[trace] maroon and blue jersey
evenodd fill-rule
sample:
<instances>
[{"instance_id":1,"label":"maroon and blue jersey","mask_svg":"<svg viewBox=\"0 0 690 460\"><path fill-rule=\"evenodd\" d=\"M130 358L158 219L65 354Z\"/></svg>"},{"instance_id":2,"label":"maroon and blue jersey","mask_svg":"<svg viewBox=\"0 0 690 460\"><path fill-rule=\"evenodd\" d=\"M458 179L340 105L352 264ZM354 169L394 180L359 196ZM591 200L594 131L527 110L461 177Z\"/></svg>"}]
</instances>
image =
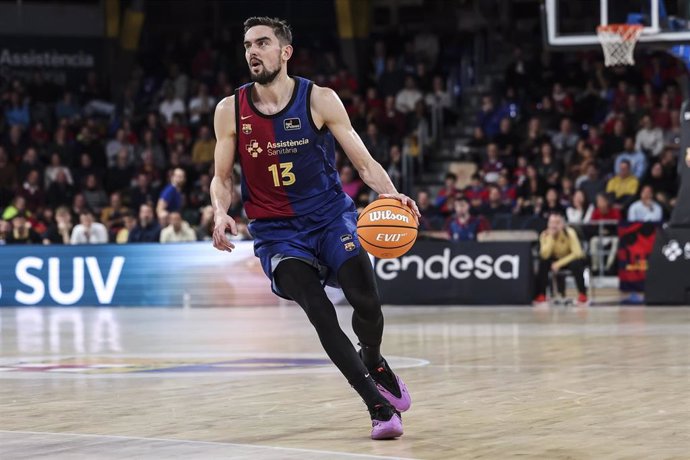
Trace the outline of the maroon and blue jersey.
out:
<instances>
[{"instance_id":1,"label":"maroon and blue jersey","mask_svg":"<svg viewBox=\"0 0 690 460\"><path fill-rule=\"evenodd\" d=\"M247 216L251 219L277 219L301 216L308 214L334 199L341 193L341 185L335 163L334 138L326 127L317 129L311 116L310 99L313 82L299 77L294 77L295 87L290 101L284 109L273 115L261 114L252 103L252 82L236 90L235 97L237 140L237 154L242 169L241 190Z\"/></svg>"}]
</instances>

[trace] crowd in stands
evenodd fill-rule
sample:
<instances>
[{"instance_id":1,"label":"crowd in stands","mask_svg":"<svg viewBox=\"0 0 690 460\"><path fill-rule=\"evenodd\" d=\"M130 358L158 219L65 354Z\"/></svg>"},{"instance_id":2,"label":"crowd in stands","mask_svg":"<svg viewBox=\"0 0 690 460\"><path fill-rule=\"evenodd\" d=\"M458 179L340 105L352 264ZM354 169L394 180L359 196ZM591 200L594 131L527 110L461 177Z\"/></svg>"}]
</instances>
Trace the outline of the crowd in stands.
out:
<instances>
[{"instance_id":1,"label":"crowd in stands","mask_svg":"<svg viewBox=\"0 0 690 460\"><path fill-rule=\"evenodd\" d=\"M0 244L32 243L55 244L161 242L210 240L214 224L209 192L215 144L212 125L215 104L247 80L243 61L230 65L217 45L208 40L182 54L172 45L161 59L162 74L137 65L121 94L113 94L95 71L77 86L58 86L36 72L30 81L0 77ZM449 172L442 188L413 190L422 212L421 231L453 240L473 240L501 215L548 217L552 212L565 215L569 224L622 220L658 222L669 217L677 191L676 163L680 137L679 112L682 99L679 82L686 70L675 60L657 54L645 58L636 67L605 69L601 58L578 54L571 58L545 53L536 59L528 59L518 48L505 73L505 82L483 98L467 145L475 172L463 178ZM457 100L445 75L437 36L422 33L397 50L384 40L375 41L366 75L356 79L339 60L335 52L298 48L290 63L290 73L310 78L337 91L366 147L385 168L397 187L401 189L407 164L418 179L426 168L423 157L432 156L440 138L435 138L433 126L458 124ZM373 198L342 151L337 150L337 164L344 190L362 208ZM229 214L238 220L239 238L250 239L238 186ZM239 167L234 182L239 184Z\"/></svg>"},{"instance_id":2,"label":"crowd in stands","mask_svg":"<svg viewBox=\"0 0 690 460\"><path fill-rule=\"evenodd\" d=\"M467 145L475 172L462 180L451 172L447 175L445 185L433 201L426 190L416 195L423 208L422 227L434 235L445 229L445 237L454 240L474 239L477 229L487 229L495 215L527 216L541 218L544 224L551 213L561 214L574 226L605 221L661 222L668 219L674 205L678 188L677 161L680 143L680 110L682 99L680 85L687 72L681 63L666 55L645 56L636 67L605 68L600 57L586 54L553 55L545 53L537 60L529 60L516 48L513 60L505 71L505 83L495 92L484 96L476 118L472 137Z\"/></svg>"}]
</instances>

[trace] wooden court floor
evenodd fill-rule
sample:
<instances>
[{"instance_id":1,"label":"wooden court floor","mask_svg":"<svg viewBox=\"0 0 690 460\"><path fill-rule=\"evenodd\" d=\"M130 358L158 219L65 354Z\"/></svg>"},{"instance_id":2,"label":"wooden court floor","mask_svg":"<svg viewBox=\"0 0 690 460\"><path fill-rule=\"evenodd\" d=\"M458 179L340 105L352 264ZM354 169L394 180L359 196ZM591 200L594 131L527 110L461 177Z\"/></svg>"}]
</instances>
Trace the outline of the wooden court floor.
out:
<instances>
[{"instance_id":1,"label":"wooden court floor","mask_svg":"<svg viewBox=\"0 0 690 460\"><path fill-rule=\"evenodd\" d=\"M358 397L326 359L311 327L298 307L287 306L271 308L205 309L0 309L0 459L48 458L52 459L149 458L344 459L353 458L486 459L525 458L562 459L690 459L690 308L646 308L592 307L588 309L478 308L386 308L385 356L409 385L414 405L404 416L405 436L395 441L371 442L368 415ZM350 332L348 308L338 308L342 325Z\"/></svg>"}]
</instances>

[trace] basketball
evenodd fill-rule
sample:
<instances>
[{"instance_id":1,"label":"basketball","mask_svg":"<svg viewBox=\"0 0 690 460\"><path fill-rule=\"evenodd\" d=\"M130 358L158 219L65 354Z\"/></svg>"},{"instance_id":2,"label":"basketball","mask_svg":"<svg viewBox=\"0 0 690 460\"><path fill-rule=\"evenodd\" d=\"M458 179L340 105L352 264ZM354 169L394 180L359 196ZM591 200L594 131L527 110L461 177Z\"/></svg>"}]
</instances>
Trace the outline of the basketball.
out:
<instances>
[{"instance_id":1,"label":"basketball","mask_svg":"<svg viewBox=\"0 0 690 460\"><path fill-rule=\"evenodd\" d=\"M411 211L398 200L384 197L373 202L364 209L358 219L357 226L357 233L361 244L367 252L377 258L384 259L397 258L408 252L416 240L418 231L415 219Z\"/></svg>"}]
</instances>

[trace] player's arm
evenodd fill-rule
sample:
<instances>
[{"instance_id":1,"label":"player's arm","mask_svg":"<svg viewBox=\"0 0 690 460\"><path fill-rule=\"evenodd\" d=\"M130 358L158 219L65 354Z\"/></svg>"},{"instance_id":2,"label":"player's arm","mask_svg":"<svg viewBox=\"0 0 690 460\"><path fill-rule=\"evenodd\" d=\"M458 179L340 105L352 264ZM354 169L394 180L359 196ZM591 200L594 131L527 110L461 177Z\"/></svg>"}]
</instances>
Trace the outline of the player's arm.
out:
<instances>
[{"instance_id":1,"label":"player's arm","mask_svg":"<svg viewBox=\"0 0 690 460\"><path fill-rule=\"evenodd\" d=\"M235 150L235 118L234 95L220 101L217 106L214 117L214 126L216 137L216 142L214 154L214 176L210 185L211 202L214 210L214 221L213 244L216 249L231 251L235 246L226 238L226 232L229 228L232 235L237 235L237 230L235 222L227 213L232 201L233 185L232 179Z\"/></svg>"},{"instance_id":2,"label":"player's arm","mask_svg":"<svg viewBox=\"0 0 690 460\"><path fill-rule=\"evenodd\" d=\"M333 134L364 182L373 190L383 197L398 199L405 205L411 207L418 219L421 215L414 200L398 192L384 169L370 154L357 133L352 126L347 113L340 99L333 90L314 85L311 96L311 103L312 117L317 127L321 124L325 124Z\"/></svg>"}]
</instances>

